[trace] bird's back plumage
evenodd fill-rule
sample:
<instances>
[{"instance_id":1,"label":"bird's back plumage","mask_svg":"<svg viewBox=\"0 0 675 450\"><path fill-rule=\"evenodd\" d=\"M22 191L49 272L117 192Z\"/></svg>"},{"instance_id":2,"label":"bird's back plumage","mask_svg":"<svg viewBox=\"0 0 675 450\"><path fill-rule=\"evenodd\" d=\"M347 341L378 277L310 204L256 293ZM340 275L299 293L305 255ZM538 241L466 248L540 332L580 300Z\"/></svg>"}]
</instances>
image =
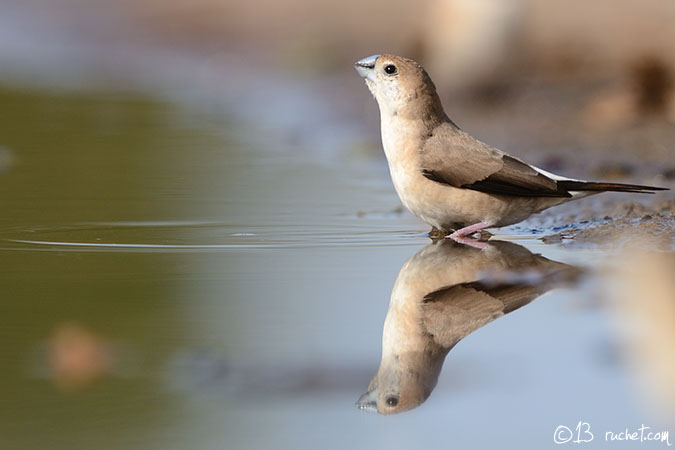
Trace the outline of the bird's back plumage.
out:
<instances>
[{"instance_id":1,"label":"bird's back plumage","mask_svg":"<svg viewBox=\"0 0 675 450\"><path fill-rule=\"evenodd\" d=\"M664 188L641 185L600 182L590 182L559 177L551 178L542 170L470 136L450 122L446 122L439 125L431 131L420 149L420 166L424 176L434 181L460 188L470 189L493 194L532 197L562 197L573 198L571 191L609 191L650 193Z\"/></svg>"}]
</instances>

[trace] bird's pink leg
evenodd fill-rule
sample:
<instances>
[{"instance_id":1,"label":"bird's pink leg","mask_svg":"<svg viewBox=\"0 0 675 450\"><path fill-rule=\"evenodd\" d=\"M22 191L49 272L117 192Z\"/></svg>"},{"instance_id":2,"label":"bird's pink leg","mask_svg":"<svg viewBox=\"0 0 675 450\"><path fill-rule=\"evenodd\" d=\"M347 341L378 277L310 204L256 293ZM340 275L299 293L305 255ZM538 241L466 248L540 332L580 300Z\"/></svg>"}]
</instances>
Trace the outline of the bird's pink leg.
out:
<instances>
[{"instance_id":1,"label":"bird's pink leg","mask_svg":"<svg viewBox=\"0 0 675 450\"><path fill-rule=\"evenodd\" d=\"M484 248L488 246L488 245L478 240L468 237L474 233L490 226L490 225L480 222L457 230L448 236L450 238L459 243L465 244L477 248Z\"/></svg>"},{"instance_id":2,"label":"bird's pink leg","mask_svg":"<svg viewBox=\"0 0 675 450\"><path fill-rule=\"evenodd\" d=\"M451 238L456 238L468 236L472 234L485 228L489 227L489 225L482 222L480 222L457 230L450 235Z\"/></svg>"}]
</instances>

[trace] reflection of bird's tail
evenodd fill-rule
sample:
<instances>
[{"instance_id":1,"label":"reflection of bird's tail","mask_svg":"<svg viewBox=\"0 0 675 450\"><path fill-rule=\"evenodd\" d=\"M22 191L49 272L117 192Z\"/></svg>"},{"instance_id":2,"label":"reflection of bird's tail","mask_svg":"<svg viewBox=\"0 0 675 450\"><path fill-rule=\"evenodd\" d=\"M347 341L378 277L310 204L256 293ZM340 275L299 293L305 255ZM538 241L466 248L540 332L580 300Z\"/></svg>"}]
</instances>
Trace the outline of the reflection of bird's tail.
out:
<instances>
[{"instance_id":1,"label":"reflection of bird's tail","mask_svg":"<svg viewBox=\"0 0 675 450\"><path fill-rule=\"evenodd\" d=\"M593 182L570 180L561 180L557 182L558 187L568 191L602 191L628 192L639 193L655 193L652 191L657 191L668 190L668 188L618 183Z\"/></svg>"}]
</instances>

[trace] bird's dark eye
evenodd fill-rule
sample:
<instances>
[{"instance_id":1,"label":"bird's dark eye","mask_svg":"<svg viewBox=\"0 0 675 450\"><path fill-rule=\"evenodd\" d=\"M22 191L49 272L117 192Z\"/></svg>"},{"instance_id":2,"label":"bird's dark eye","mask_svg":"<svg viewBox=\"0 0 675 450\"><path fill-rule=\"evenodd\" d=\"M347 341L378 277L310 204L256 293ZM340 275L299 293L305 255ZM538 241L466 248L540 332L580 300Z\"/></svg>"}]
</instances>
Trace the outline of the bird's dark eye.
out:
<instances>
[{"instance_id":1,"label":"bird's dark eye","mask_svg":"<svg viewBox=\"0 0 675 450\"><path fill-rule=\"evenodd\" d=\"M389 75L393 75L397 73L397 69L395 65L391 64L389 64L384 67L385 74L386 73Z\"/></svg>"},{"instance_id":2,"label":"bird's dark eye","mask_svg":"<svg viewBox=\"0 0 675 450\"><path fill-rule=\"evenodd\" d=\"M386 402L388 406L392 407L396 407L397 406L399 402L399 398L395 396L390 396L386 398Z\"/></svg>"}]
</instances>

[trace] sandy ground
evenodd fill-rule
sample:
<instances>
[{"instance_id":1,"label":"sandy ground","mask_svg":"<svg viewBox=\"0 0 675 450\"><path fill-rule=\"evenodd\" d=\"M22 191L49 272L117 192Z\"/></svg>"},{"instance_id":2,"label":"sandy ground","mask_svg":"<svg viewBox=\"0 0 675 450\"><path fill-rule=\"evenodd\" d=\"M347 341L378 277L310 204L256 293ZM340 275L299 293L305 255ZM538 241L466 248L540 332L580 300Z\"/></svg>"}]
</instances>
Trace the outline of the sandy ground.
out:
<instances>
[{"instance_id":1,"label":"sandy ground","mask_svg":"<svg viewBox=\"0 0 675 450\"><path fill-rule=\"evenodd\" d=\"M675 200L623 201L615 196L608 196L607 200L600 197L584 200L576 205L567 205L556 210L548 211L527 221L522 225L529 225L546 235L541 238L545 243L562 243L566 245L583 246L624 246L638 243L665 250L675 248Z\"/></svg>"}]
</instances>

